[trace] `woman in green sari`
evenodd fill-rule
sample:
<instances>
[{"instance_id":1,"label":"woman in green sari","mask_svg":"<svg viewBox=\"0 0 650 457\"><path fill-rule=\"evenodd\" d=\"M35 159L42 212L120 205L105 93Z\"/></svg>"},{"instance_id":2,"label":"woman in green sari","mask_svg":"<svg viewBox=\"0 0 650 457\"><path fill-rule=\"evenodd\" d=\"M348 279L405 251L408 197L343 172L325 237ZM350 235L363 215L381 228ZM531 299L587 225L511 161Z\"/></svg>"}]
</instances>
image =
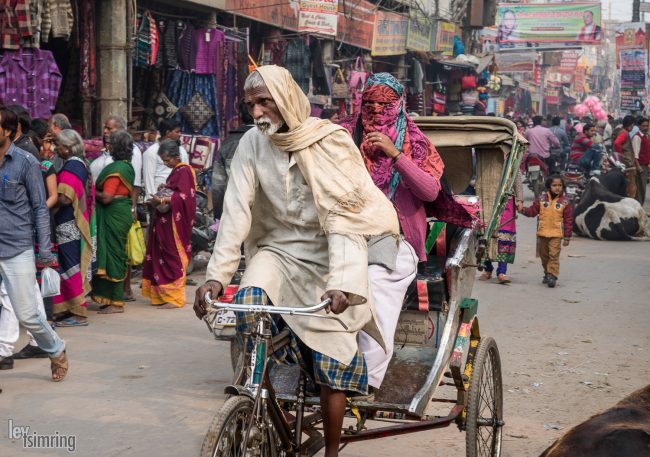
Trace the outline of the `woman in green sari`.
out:
<instances>
[{"instance_id":1,"label":"woman in green sari","mask_svg":"<svg viewBox=\"0 0 650 457\"><path fill-rule=\"evenodd\" d=\"M132 210L132 196L135 173L131 163L133 140L130 134L125 131L117 131L111 135L107 147L114 161L106 166L99 175L96 182L97 259L97 271L93 277L91 298L101 305L99 314L121 313L125 311L124 282L127 274L128 262L126 247L127 237L133 221Z\"/></svg>"}]
</instances>

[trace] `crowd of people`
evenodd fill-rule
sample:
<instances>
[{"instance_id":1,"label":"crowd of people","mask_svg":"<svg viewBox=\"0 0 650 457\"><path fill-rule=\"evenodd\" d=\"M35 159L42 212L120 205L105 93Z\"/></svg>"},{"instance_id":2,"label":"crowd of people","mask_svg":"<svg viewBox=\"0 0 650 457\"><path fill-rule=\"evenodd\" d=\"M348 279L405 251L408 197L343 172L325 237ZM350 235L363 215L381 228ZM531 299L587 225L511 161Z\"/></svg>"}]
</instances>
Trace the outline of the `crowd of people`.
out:
<instances>
[{"instance_id":1,"label":"crowd of people","mask_svg":"<svg viewBox=\"0 0 650 457\"><path fill-rule=\"evenodd\" d=\"M104 123L102 153L90 163L86 157L84 141L65 115L57 112L49 120L31 119L23 106L0 107L0 170L4 178L0 189L0 323L0 369L12 369L15 359L51 358L52 380L59 381L66 376L68 365L65 343L56 333L56 328L89 326L88 303L92 300L101 314L123 313L126 302L134 300L131 288L131 266L127 248L127 237L137 218L136 208L141 194L146 205L145 218L147 246L142 267L142 293L157 309L176 309L185 305L186 268L191 254L191 233L196 205L196 179L186 153L179 145L180 123L164 120L160 126L160 139L143 152L134 143L124 118L111 115ZM56 270L59 276L59 293L44 298L41 294L39 286L44 268ZM31 341L19 351L13 351L19 336L19 323L29 331Z\"/></svg>"},{"instance_id":2,"label":"crowd of people","mask_svg":"<svg viewBox=\"0 0 650 457\"><path fill-rule=\"evenodd\" d=\"M649 121L648 117L627 115L619 120L609 116L607 121L596 121L589 117L578 120L556 116L508 116L516 123L519 133L529 141L527 156L536 155L544 160L551 174L563 172L569 165L575 165L588 175L598 174L603 166L608 166L603 160L604 154L610 154L623 165L627 183L627 196L636 199L643 205L645 201L646 186L649 178L650 154L650 142ZM522 169L526 167L526 159L523 160Z\"/></svg>"}]
</instances>

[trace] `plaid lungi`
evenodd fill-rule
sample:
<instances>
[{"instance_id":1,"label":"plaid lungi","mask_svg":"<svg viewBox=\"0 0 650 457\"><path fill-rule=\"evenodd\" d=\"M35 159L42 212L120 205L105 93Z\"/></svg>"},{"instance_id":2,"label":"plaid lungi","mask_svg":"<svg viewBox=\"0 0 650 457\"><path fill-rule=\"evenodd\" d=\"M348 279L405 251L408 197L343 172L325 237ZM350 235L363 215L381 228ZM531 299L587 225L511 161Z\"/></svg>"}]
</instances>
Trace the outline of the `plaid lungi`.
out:
<instances>
[{"instance_id":1,"label":"plaid lungi","mask_svg":"<svg viewBox=\"0 0 650 457\"><path fill-rule=\"evenodd\" d=\"M315 383L327 386L335 390L357 392L367 395L368 385L367 367L363 356L358 349L350 364L346 365L330 357L309 348L291 332L290 344L276 351L273 355L273 359L278 363L298 363L306 373L312 376ZM254 287L250 287L239 290L233 299L233 303L249 305L272 305L271 301L262 289ZM253 313L237 313L237 329L238 333L251 332L255 329L256 321ZM271 332L275 336L281 331L280 326L287 325L280 319L273 319ZM252 347L252 338L246 343L250 351Z\"/></svg>"}]
</instances>

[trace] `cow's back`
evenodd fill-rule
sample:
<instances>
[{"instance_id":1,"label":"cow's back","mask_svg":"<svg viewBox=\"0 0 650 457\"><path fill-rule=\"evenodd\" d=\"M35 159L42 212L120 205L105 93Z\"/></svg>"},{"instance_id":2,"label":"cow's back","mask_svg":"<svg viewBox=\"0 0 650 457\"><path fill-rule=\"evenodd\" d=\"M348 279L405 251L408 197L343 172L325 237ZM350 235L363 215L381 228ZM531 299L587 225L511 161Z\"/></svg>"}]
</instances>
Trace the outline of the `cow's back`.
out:
<instances>
[{"instance_id":1,"label":"cow's back","mask_svg":"<svg viewBox=\"0 0 650 457\"><path fill-rule=\"evenodd\" d=\"M633 393L613 407L600 414L593 416L586 421L571 429L562 437L542 453L540 457L650 457L650 384L644 388Z\"/></svg>"}]
</instances>

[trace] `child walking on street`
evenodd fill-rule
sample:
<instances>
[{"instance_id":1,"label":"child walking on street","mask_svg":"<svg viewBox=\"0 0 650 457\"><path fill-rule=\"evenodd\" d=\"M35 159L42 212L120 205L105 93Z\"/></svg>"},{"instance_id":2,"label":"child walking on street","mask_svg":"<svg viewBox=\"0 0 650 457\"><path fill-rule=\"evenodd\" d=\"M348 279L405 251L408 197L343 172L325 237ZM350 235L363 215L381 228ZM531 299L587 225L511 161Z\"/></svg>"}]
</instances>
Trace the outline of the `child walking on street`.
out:
<instances>
[{"instance_id":1,"label":"child walking on street","mask_svg":"<svg viewBox=\"0 0 650 457\"><path fill-rule=\"evenodd\" d=\"M532 206L523 209L521 213L528 217L538 216L537 243L537 252L541 259L544 272L543 282L551 288L555 287L559 274L559 258L562 246L568 246L572 234L573 218L573 210L571 204L564 194L564 183L560 175L552 175L546 181L546 193L535 199Z\"/></svg>"}]
</instances>

